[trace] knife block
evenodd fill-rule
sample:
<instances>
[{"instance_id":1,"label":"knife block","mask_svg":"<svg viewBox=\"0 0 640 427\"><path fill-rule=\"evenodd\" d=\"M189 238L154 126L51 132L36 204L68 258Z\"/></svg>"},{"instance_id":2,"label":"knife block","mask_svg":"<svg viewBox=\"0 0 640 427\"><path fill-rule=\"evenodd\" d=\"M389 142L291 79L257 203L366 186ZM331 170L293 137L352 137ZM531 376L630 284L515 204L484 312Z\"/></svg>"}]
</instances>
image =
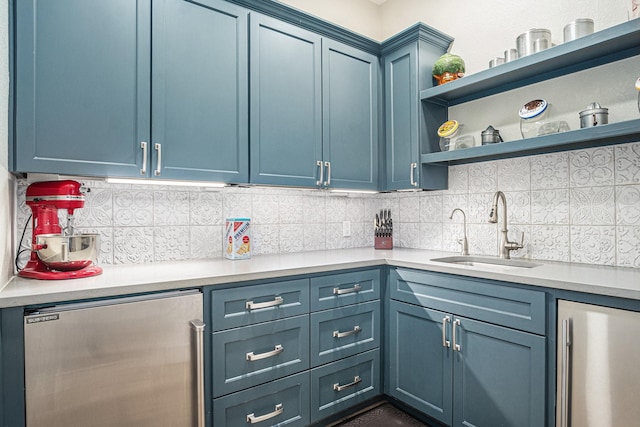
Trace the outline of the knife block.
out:
<instances>
[{"instance_id":1,"label":"knife block","mask_svg":"<svg viewBox=\"0 0 640 427\"><path fill-rule=\"evenodd\" d=\"M380 237L376 236L374 241L374 248L377 249L392 249L393 247L393 237L391 236Z\"/></svg>"}]
</instances>

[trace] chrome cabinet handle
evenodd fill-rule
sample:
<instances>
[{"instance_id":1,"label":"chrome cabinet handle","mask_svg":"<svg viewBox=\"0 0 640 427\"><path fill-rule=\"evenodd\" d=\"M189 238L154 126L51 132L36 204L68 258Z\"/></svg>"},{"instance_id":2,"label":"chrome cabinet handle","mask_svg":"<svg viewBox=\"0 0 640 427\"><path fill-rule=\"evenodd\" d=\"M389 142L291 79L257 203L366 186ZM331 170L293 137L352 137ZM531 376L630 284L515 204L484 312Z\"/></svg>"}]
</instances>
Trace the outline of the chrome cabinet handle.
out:
<instances>
[{"instance_id":1,"label":"chrome cabinet handle","mask_svg":"<svg viewBox=\"0 0 640 427\"><path fill-rule=\"evenodd\" d=\"M246 304L246 308L247 310L251 310L272 307L281 305L284 301L282 297L280 296L276 296L273 301L269 301L261 303L255 303L252 301L247 301Z\"/></svg>"},{"instance_id":2,"label":"chrome cabinet handle","mask_svg":"<svg viewBox=\"0 0 640 427\"><path fill-rule=\"evenodd\" d=\"M353 382L343 385L339 385L339 383L335 383L333 386L333 389L338 392L339 392L347 388L354 386L362 381L360 377L359 376L355 376Z\"/></svg>"},{"instance_id":3,"label":"chrome cabinet handle","mask_svg":"<svg viewBox=\"0 0 640 427\"><path fill-rule=\"evenodd\" d=\"M357 284L356 284L351 288L341 289L337 287L333 288L333 294L336 295L340 295L345 294L358 292L362 289L361 285Z\"/></svg>"},{"instance_id":4,"label":"chrome cabinet handle","mask_svg":"<svg viewBox=\"0 0 640 427\"><path fill-rule=\"evenodd\" d=\"M250 361L254 361L272 357L277 355L283 352L284 350L283 346L281 345L275 345L274 350L270 351L264 353L256 354L253 352L246 353L246 360Z\"/></svg>"},{"instance_id":5,"label":"chrome cabinet handle","mask_svg":"<svg viewBox=\"0 0 640 427\"><path fill-rule=\"evenodd\" d=\"M316 162L316 165L319 169L319 180L316 181L316 185L320 187L323 183L324 172L323 163L323 162L319 160L319 161Z\"/></svg>"},{"instance_id":6,"label":"chrome cabinet handle","mask_svg":"<svg viewBox=\"0 0 640 427\"><path fill-rule=\"evenodd\" d=\"M333 337L336 338L340 338L348 336L359 333L362 329L360 326L356 325L353 329L345 332L333 331Z\"/></svg>"},{"instance_id":7,"label":"chrome cabinet handle","mask_svg":"<svg viewBox=\"0 0 640 427\"><path fill-rule=\"evenodd\" d=\"M415 172L417 168L417 162L416 164L415 162L410 164L410 185L414 187L417 187L417 182L415 179Z\"/></svg>"},{"instance_id":8,"label":"chrome cabinet handle","mask_svg":"<svg viewBox=\"0 0 640 427\"><path fill-rule=\"evenodd\" d=\"M247 423L252 424L261 422L277 416L283 413L284 409L282 403L275 405L275 409L273 412L260 416L255 416L254 413L247 415L246 420Z\"/></svg>"},{"instance_id":9,"label":"chrome cabinet handle","mask_svg":"<svg viewBox=\"0 0 640 427\"><path fill-rule=\"evenodd\" d=\"M331 164L329 161L325 161L324 164L327 169L327 178L325 182L324 181L324 186L330 186L331 182Z\"/></svg>"},{"instance_id":10,"label":"chrome cabinet handle","mask_svg":"<svg viewBox=\"0 0 640 427\"><path fill-rule=\"evenodd\" d=\"M148 143L144 141L143 140L140 144L140 148L142 149L142 167L140 170L140 175L146 175L147 171L148 148Z\"/></svg>"},{"instance_id":11,"label":"chrome cabinet handle","mask_svg":"<svg viewBox=\"0 0 640 427\"><path fill-rule=\"evenodd\" d=\"M162 159L161 144L159 143L155 143L154 147L157 152L157 164L154 173L155 176L159 176L161 175Z\"/></svg>"},{"instance_id":12,"label":"chrome cabinet handle","mask_svg":"<svg viewBox=\"0 0 640 427\"><path fill-rule=\"evenodd\" d=\"M446 324L450 322L450 318L451 317L447 316L442 319L442 343L443 347L449 348L451 345L450 341L446 340Z\"/></svg>"},{"instance_id":13,"label":"chrome cabinet handle","mask_svg":"<svg viewBox=\"0 0 640 427\"><path fill-rule=\"evenodd\" d=\"M197 427L205 427L205 404L204 381L204 358L203 354L204 342L204 336L205 324L200 320L192 320L191 323L195 333L196 372L196 384L197 390L196 389L197 400Z\"/></svg>"},{"instance_id":14,"label":"chrome cabinet handle","mask_svg":"<svg viewBox=\"0 0 640 427\"><path fill-rule=\"evenodd\" d=\"M456 326L460 326L462 322L458 319L456 319L453 323L453 339L452 337L454 351L458 351L459 353L461 350L461 346L457 343Z\"/></svg>"},{"instance_id":15,"label":"chrome cabinet handle","mask_svg":"<svg viewBox=\"0 0 640 427\"><path fill-rule=\"evenodd\" d=\"M568 427L569 409L569 383L570 377L569 366L570 352L572 343L571 336L572 323L570 319L564 319L562 322L562 344L561 381L561 392L560 427Z\"/></svg>"}]
</instances>

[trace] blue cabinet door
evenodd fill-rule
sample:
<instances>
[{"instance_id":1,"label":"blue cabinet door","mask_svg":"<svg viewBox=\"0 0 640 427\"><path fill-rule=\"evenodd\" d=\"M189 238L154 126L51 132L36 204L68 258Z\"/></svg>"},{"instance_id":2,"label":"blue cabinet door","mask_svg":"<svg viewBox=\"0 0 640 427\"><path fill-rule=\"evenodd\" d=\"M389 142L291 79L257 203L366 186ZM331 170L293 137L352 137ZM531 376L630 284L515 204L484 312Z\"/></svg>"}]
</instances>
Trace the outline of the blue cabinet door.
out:
<instances>
[{"instance_id":1,"label":"blue cabinet door","mask_svg":"<svg viewBox=\"0 0 640 427\"><path fill-rule=\"evenodd\" d=\"M452 418L452 367L453 350L443 344L443 339L451 341L449 332L451 316L439 311L391 300L389 306L389 338L387 352L389 394L441 422L450 425Z\"/></svg>"},{"instance_id":2,"label":"blue cabinet door","mask_svg":"<svg viewBox=\"0 0 640 427\"><path fill-rule=\"evenodd\" d=\"M378 79L379 69L377 57L329 39L322 40L323 123L323 159L325 163L325 186L332 188L365 189L376 190L378 175Z\"/></svg>"},{"instance_id":3,"label":"blue cabinet door","mask_svg":"<svg viewBox=\"0 0 640 427\"><path fill-rule=\"evenodd\" d=\"M474 426L503 426L536 427L545 425L545 337L458 317L459 324L454 324L456 331L456 341L460 346L460 350L454 353L454 400L453 427Z\"/></svg>"},{"instance_id":4,"label":"blue cabinet door","mask_svg":"<svg viewBox=\"0 0 640 427\"><path fill-rule=\"evenodd\" d=\"M149 151L153 153L152 176L163 178L203 180L237 183L248 183L248 75L247 10L220 0L163 0L153 4L153 57L152 125L153 145Z\"/></svg>"},{"instance_id":5,"label":"blue cabinet door","mask_svg":"<svg viewBox=\"0 0 640 427\"><path fill-rule=\"evenodd\" d=\"M320 168L318 164L322 158L321 39L318 35L278 20L255 13L250 14L250 130L251 134L250 151L250 181L255 184L265 184L315 187L319 178Z\"/></svg>"},{"instance_id":6,"label":"blue cabinet door","mask_svg":"<svg viewBox=\"0 0 640 427\"><path fill-rule=\"evenodd\" d=\"M386 190L392 190L416 188L419 181L418 154L418 109L419 105L418 94L418 51L417 44L413 43L403 47L385 57L385 100L386 110L385 114L386 126Z\"/></svg>"},{"instance_id":7,"label":"blue cabinet door","mask_svg":"<svg viewBox=\"0 0 640 427\"><path fill-rule=\"evenodd\" d=\"M80 0L36 1L15 1L15 63L17 72L12 76L15 80L15 94L14 171L92 175L140 176L143 154L140 145L142 141L149 141L150 133L149 103L150 95L150 0L98 0L89 2Z\"/></svg>"}]
</instances>

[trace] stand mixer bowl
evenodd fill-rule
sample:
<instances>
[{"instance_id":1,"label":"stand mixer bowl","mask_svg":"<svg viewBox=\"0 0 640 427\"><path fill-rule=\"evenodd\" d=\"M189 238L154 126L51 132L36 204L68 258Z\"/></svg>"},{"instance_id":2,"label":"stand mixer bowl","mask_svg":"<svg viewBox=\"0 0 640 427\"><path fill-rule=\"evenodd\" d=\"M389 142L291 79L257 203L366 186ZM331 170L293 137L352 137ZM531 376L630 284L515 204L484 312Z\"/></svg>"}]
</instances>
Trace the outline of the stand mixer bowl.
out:
<instances>
[{"instance_id":1,"label":"stand mixer bowl","mask_svg":"<svg viewBox=\"0 0 640 427\"><path fill-rule=\"evenodd\" d=\"M89 266L96 261L98 248L98 234L79 234L68 236L57 234L44 234L36 236L37 254L40 260L51 269L59 271L73 271L82 269Z\"/></svg>"}]
</instances>

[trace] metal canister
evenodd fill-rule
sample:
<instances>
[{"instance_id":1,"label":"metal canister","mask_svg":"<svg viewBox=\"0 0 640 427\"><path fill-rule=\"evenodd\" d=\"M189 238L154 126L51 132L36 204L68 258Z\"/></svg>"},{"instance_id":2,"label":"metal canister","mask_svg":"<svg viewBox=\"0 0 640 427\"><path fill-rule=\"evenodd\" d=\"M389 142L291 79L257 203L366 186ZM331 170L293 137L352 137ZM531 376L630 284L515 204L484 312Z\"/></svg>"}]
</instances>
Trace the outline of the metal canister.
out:
<instances>
[{"instance_id":1,"label":"metal canister","mask_svg":"<svg viewBox=\"0 0 640 427\"><path fill-rule=\"evenodd\" d=\"M486 130L481 132L481 141L482 145L490 144L494 143L503 142L503 140L498 130L489 125Z\"/></svg>"},{"instance_id":2,"label":"metal canister","mask_svg":"<svg viewBox=\"0 0 640 427\"><path fill-rule=\"evenodd\" d=\"M597 102L593 102L584 110L579 113L580 121L580 127L582 128L591 127L599 125L608 124L608 108L604 108L600 106Z\"/></svg>"}]
</instances>

